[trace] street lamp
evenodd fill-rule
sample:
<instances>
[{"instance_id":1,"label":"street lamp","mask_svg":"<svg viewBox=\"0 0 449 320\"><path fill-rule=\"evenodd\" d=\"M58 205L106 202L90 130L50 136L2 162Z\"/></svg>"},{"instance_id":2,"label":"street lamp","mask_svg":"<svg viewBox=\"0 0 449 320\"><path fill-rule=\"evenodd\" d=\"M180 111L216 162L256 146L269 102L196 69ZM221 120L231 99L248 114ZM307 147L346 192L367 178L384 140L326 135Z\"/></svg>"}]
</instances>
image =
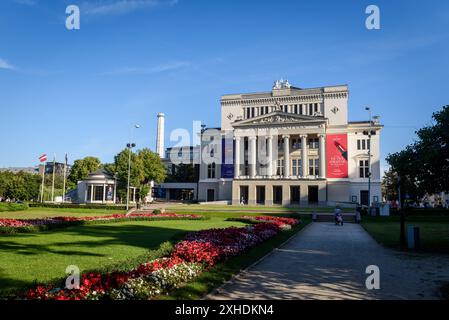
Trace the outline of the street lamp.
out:
<instances>
[{"instance_id":1,"label":"street lamp","mask_svg":"<svg viewBox=\"0 0 449 320\"><path fill-rule=\"evenodd\" d=\"M368 214L371 215L371 178L372 174L371 165L371 147L372 143L371 138L374 135L376 135L376 131L372 129L373 120L377 123L379 119L379 116L376 116L372 117L371 111L371 107L366 107L365 110L368 111L369 115L369 129L368 131L364 131L363 134L368 136Z\"/></svg>"},{"instance_id":2,"label":"street lamp","mask_svg":"<svg viewBox=\"0 0 449 320\"><path fill-rule=\"evenodd\" d=\"M131 142L126 145L128 149L129 152L127 153L129 154L128 161L128 171L127 190L127 198L126 209L128 212L129 208L129 203L130 183L131 159L132 147L133 149L136 145L136 144ZM131 141L133 138L133 129L137 129L141 127L139 126L141 125L135 124L131 130Z\"/></svg>"},{"instance_id":3,"label":"street lamp","mask_svg":"<svg viewBox=\"0 0 449 320\"><path fill-rule=\"evenodd\" d=\"M201 173L202 157L202 142L203 134L205 131L206 126L205 124L201 124L200 138L199 155L199 160L198 173L197 192L196 196L197 200L198 203L199 201L199 182Z\"/></svg>"}]
</instances>

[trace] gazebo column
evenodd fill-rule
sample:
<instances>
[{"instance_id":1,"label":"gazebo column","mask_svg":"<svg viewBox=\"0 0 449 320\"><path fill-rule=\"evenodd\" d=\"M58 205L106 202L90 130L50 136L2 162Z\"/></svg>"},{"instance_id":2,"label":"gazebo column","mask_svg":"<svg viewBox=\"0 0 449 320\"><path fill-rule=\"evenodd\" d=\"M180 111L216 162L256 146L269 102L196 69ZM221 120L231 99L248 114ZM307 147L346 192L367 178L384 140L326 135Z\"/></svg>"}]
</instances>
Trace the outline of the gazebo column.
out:
<instances>
[{"instance_id":1,"label":"gazebo column","mask_svg":"<svg viewBox=\"0 0 449 320\"><path fill-rule=\"evenodd\" d=\"M106 201L106 184L103 184L103 203L107 202Z\"/></svg>"},{"instance_id":2,"label":"gazebo column","mask_svg":"<svg viewBox=\"0 0 449 320\"><path fill-rule=\"evenodd\" d=\"M90 202L93 202L94 194L94 186L92 183L90 186L91 189Z\"/></svg>"}]
</instances>

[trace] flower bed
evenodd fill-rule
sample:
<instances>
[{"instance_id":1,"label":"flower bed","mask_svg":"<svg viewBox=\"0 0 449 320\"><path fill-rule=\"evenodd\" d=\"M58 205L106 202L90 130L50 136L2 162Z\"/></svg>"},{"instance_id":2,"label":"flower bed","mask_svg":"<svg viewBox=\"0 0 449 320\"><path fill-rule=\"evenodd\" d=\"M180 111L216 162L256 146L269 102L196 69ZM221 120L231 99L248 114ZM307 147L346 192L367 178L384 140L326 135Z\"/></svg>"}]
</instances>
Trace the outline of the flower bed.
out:
<instances>
[{"instance_id":1,"label":"flower bed","mask_svg":"<svg viewBox=\"0 0 449 320\"><path fill-rule=\"evenodd\" d=\"M57 288L53 286L39 286L30 290L26 296L27 299L55 300L80 300L87 299L94 300L103 299L124 300L135 299L139 300L150 299L155 296L168 293L199 276L203 271L215 266L218 262L241 254L249 249L274 236L284 229L276 223L269 221L240 228L234 227L219 229L212 229L188 233L184 241L177 243L169 255L140 265L130 271L110 273L103 275L97 274L83 275L79 289L72 290ZM299 223L295 218L287 221L292 225Z\"/></svg>"},{"instance_id":2,"label":"flower bed","mask_svg":"<svg viewBox=\"0 0 449 320\"><path fill-rule=\"evenodd\" d=\"M279 217L271 216L241 216L243 217L235 218L230 218L229 220L245 222L258 223L264 223L268 222L276 225L280 228L285 230L289 230L293 226L301 222L300 221L300 220L292 218Z\"/></svg>"},{"instance_id":3,"label":"flower bed","mask_svg":"<svg viewBox=\"0 0 449 320\"><path fill-rule=\"evenodd\" d=\"M138 221L147 220L197 220L206 219L205 216L189 214L182 214L166 213L162 214L142 213L135 213L133 214L116 214L104 216L71 217L55 217L40 219L0 219L0 233L11 234L9 233L24 232L33 232L51 229L51 227L101 223L129 221L134 220Z\"/></svg>"}]
</instances>

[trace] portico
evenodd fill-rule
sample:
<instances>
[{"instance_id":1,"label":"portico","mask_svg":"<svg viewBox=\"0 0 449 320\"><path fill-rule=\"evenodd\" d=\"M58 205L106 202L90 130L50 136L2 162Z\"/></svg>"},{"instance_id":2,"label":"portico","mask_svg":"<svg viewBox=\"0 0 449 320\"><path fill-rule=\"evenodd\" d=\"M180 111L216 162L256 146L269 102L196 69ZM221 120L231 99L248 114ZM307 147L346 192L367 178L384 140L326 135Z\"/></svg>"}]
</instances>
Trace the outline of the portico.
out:
<instances>
[{"instance_id":1,"label":"portico","mask_svg":"<svg viewBox=\"0 0 449 320\"><path fill-rule=\"evenodd\" d=\"M278 110L270 113L247 120L233 122L235 146L233 197L233 203L237 204L246 200L250 204L261 203L270 205L277 202L281 204L289 204L293 201L299 203L309 203L309 186L313 186L318 188L316 203L326 201L324 193L319 190L325 190L325 143L326 119L301 115L292 115ZM282 189L275 188L278 184ZM265 185L265 190L260 186ZM244 191L247 186L248 192ZM295 195L296 191L301 193Z\"/></svg>"}]
</instances>

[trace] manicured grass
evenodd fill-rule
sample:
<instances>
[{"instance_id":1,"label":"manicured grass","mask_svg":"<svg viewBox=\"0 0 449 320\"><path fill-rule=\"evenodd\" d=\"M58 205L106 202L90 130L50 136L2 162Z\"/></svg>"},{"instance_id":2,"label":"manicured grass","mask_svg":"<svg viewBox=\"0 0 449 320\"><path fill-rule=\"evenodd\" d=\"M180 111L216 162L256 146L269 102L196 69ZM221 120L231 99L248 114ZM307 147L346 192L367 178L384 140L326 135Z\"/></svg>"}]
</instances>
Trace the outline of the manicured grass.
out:
<instances>
[{"instance_id":1,"label":"manicured grass","mask_svg":"<svg viewBox=\"0 0 449 320\"><path fill-rule=\"evenodd\" d=\"M421 251L440 253L449 253L449 217L445 216L409 216L406 220L407 225L412 225L420 228L421 244ZM392 217L362 217L362 226L382 245L396 249L399 248L400 222L399 217L396 216Z\"/></svg>"},{"instance_id":2,"label":"manicured grass","mask_svg":"<svg viewBox=\"0 0 449 320\"><path fill-rule=\"evenodd\" d=\"M226 222L224 217L212 217L208 220L194 221L142 221L95 225L77 226L64 229L32 234L20 234L0 236L0 294L19 289L32 285L35 280L39 282L48 282L64 277L67 265L76 265L82 270L99 269L140 256L151 250L157 249L162 242L179 240L188 231L213 228L222 228L232 226L243 226L242 222Z\"/></svg>"},{"instance_id":3,"label":"manicured grass","mask_svg":"<svg viewBox=\"0 0 449 320\"><path fill-rule=\"evenodd\" d=\"M273 238L261 244L242 255L230 259L224 262L218 264L210 270L205 272L193 282L187 284L181 288L173 292L168 296L160 296L159 299L164 300L195 300L200 299L230 279L235 274L248 267L263 257L274 249L278 247L303 228L311 221L309 218L302 218L302 224L296 226L291 230L282 232Z\"/></svg>"},{"instance_id":4,"label":"manicured grass","mask_svg":"<svg viewBox=\"0 0 449 320\"><path fill-rule=\"evenodd\" d=\"M117 213L127 213L123 210L118 210L96 209L74 208L66 208L62 209L58 208L34 208L32 207L27 210L11 212L0 212L0 218L28 219L35 218L53 217L60 216L71 216L75 217L92 216L98 216L109 215Z\"/></svg>"}]
</instances>

